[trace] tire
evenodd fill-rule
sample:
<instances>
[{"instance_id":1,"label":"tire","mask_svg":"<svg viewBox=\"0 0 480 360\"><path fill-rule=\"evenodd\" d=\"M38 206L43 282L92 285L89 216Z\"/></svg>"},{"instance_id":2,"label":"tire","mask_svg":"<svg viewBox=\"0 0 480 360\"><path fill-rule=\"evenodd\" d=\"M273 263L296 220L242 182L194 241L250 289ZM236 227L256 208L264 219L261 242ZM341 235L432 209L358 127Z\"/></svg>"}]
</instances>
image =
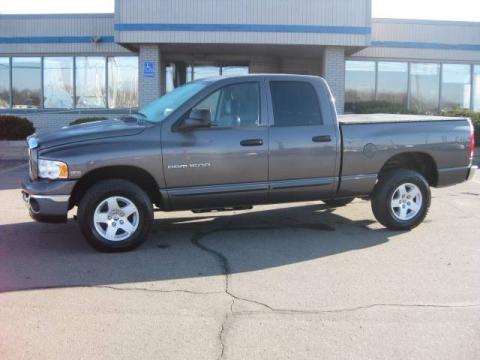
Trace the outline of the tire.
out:
<instances>
[{"instance_id":1,"label":"tire","mask_svg":"<svg viewBox=\"0 0 480 360\"><path fill-rule=\"evenodd\" d=\"M376 219L383 225L389 229L394 230L410 230L421 224L427 215L431 201L431 194L429 185L424 177L417 172L405 169L396 169L390 171L380 178L373 192L371 203L372 210Z\"/></svg>"},{"instance_id":2,"label":"tire","mask_svg":"<svg viewBox=\"0 0 480 360\"><path fill-rule=\"evenodd\" d=\"M323 202L329 207L342 207L347 205L352 202L353 202L354 198L348 198L344 199L340 199L324 200Z\"/></svg>"},{"instance_id":3,"label":"tire","mask_svg":"<svg viewBox=\"0 0 480 360\"><path fill-rule=\"evenodd\" d=\"M78 219L81 231L90 245L97 250L104 252L122 252L131 250L139 246L146 240L153 218L153 208L151 200L140 187L126 180L106 180L100 182L92 187L83 195L78 208Z\"/></svg>"}]
</instances>

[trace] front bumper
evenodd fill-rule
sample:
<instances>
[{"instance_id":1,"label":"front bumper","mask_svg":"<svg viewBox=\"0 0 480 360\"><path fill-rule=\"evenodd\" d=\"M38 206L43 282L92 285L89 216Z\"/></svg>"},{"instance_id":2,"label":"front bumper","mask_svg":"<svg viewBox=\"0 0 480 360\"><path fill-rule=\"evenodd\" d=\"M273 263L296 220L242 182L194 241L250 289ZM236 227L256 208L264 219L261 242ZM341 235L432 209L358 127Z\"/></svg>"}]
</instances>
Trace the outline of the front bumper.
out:
<instances>
[{"instance_id":1,"label":"front bumper","mask_svg":"<svg viewBox=\"0 0 480 360\"><path fill-rule=\"evenodd\" d=\"M67 221L67 215L70 205L70 195L76 182L74 181L57 181L37 180L33 181L28 177L22 184L22 196L27 206L31 217L35 220L41 222L46 222L55 223Z\"/></svg>"}]
</instances>

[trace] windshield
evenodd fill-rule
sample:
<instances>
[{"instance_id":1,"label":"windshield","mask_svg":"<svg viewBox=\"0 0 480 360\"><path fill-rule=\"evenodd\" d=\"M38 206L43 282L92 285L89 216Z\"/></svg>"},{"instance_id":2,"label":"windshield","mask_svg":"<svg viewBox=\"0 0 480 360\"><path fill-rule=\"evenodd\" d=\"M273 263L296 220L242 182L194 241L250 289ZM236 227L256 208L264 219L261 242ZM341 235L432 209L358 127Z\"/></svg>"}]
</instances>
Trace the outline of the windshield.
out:
<instances>
[{"instance_id":1,"label":"windshield","mask_svg":"<svg viewBox=\"0 0 480 360\"><path fill-rule=\"evenodd\" d=\"M147 122L157 123L161 122L170 114L176 110L188 100L207 86L207 82L194 82L184 85L157 99L143 107L139 110L138 114L144 118Z\"/></svg>"}]
</instances>

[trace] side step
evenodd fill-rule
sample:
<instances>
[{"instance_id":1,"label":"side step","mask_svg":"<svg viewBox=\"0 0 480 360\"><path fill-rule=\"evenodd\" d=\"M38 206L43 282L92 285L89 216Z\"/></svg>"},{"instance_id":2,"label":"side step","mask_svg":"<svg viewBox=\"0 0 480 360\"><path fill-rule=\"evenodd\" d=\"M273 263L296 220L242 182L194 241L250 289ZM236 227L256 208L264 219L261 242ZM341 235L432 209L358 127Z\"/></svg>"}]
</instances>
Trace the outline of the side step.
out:
<instances>
[{"instance_id":1,"label":"side step","mask_svg":"<svg viewBox=\"0 0 480 360\"><path fill-rule=\"evenodd\" d=\"M232 211L249 210L253 209L253 206L236 206L234 207L215 208L207 209L200 209L192 210L193 213L198 214L212 212L221 212Z\"/></svg>"}]
</instances>

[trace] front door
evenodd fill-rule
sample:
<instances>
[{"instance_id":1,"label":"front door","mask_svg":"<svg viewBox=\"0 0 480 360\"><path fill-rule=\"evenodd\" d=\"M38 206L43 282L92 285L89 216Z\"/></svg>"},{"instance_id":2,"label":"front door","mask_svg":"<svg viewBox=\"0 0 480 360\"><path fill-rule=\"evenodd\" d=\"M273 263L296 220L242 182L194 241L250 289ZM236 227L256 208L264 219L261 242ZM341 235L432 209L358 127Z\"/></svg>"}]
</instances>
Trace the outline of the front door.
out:
<instances>
[{"instance_id":1,"label":"front door","mask_svg":"<svg viewBox=\"0 0 480 360\"><path fill-rule=\"evenodd\" d=\"M271 103L270 115L273 119L270 131L269 177L270 187L269 202L283 202L322 199L328 199L334 194L339 164L337 164L338 146L338 128L334 122L334 115L329 111L322 111L319 94L327 95L327 91L323 91L316 82L302 81L275 80L269 82L269 88Z\"/></svg>"},{"instance_id":2,"label":"front door","mask_svg":"<svg viewBox=\"0 0 480 360\"><path fill-rule=\"evenodd\" d=\"M266 202L268 191L268 130L263 120L267 116L261 112L262 81L249 81L226 86L214 91L192 109L207 109L211 111L212 127L181 131L183 130L162 129L162 141L163 163L169 201L172 209L200 209L257 204Z\"/></svg>"}]
</instances>

